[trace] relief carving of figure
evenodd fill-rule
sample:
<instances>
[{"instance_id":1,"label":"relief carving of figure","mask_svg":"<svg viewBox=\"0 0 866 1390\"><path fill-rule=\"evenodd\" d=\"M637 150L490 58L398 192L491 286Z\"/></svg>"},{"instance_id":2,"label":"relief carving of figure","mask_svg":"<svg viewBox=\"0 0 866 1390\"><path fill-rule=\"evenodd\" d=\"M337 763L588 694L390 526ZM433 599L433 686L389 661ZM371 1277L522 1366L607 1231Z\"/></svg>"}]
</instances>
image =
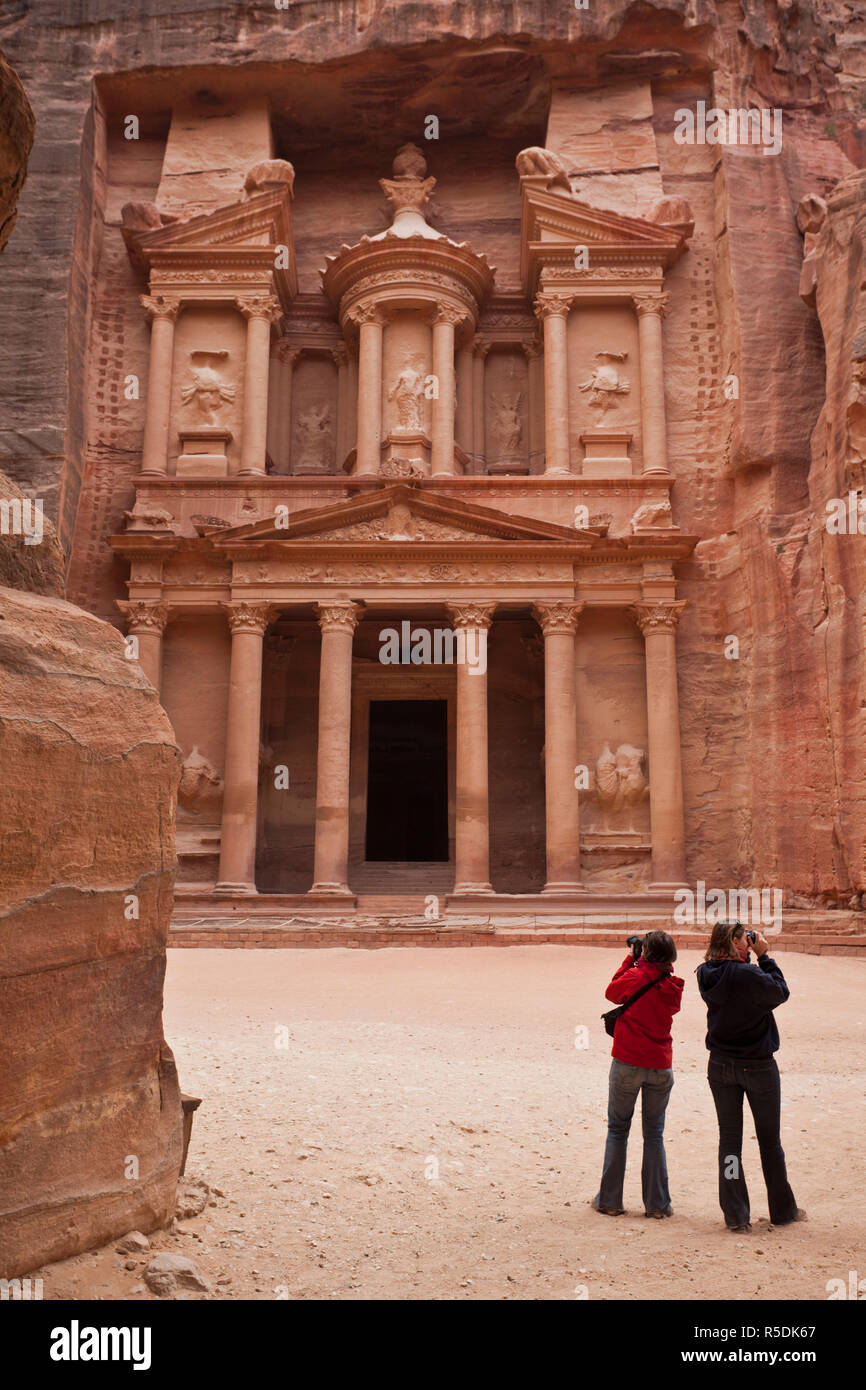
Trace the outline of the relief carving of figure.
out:
<instances>
[{"instance_id":1,"label":"relief carving of figure","mask_svg":"<svg viewBox=\"0 0 866 1390\"><path fill-rule=\"evenodd\" d=\"M195 409L204 425L216 427L220 423L217 416L223 405L234 400L236 388L225 380L220 371L209 363L208 359L226 357L226 352L207 353L194 351L191 355L190 379L181 391L183 406L190 406Z\"/></svg>"},{"instance_id":2,"label":"relief carving of figure","mask_svg":"<svg viewBox=\"0 0 866 1390\"><path fill-rule=\"evenodd\" d=\"M416 431L422 429L422 409L421 405L424 383L424 377L418 369L418 359L413 359L405 364L387 398L395 403L399 428Z\"/></svg>"},{"instance_id":3,"label":"relief carving of figure","mask_svg":"<svg viewBox=\"0 0 866 1390\"><path fill-rule=\"evenodd\" d=\"M520 454L523 431L521 411L523 396L522 392L515 398L492 393L490 398L494 416L494 427L499 439L500 451L504 457L514 457Z\"/></svg>"},{"instance_id":4,"label":"relief carving of figure","mask_svg":"<svg viewBox=\"0 0 866 1390\"><path fill-rule=\"evenodd\" d=\"M628 356L628 352L600 352L595 355L595 360L599 365L593 369L590 376L579 388L581 392L588 393L588 402L591 407L599 409L602 414L616 404L614 397L619 394L627 393L631 390L629 380L620 376L616 364L625 362Z\"/></svg>"},{"instance_id":5,"label":"relief carving of figure","mask_svg":"<svg viewBox=\"0 0 866 1390\"><path fill-rule=\"evenodd\" d=\"M634 810L648 796L648 785L643 770L645 751L627 743L620 745L614 754L606 742L596 764L596 786L598 801L605 819L623 812L628 814L628 831L634 831Z\"/></svg>"},{"instance_id":6,"label":"relief carving of figure","mask_svg":"<svg viewBox=\"0 0 866 1390\"><path fill-rule=\"evenodd\" d=\"M672 511L670 502L666 499L662 499L645 503L636 510L630 521L630 525L633 532L651 527L667 528L672 526Z\"/></svg>"},{"instance_id":7,"label":"relief carving of figure","mask_svg":"<svg viewBox=\"0 0 866 1390\"><path fill-rule=\"evenodd\" d=\"M312 403L299 416L297 421L298 435L299 463L301 467L320 472L327 471L329 460L329 449L331 433L331 420L327 405Z\"/></svg>"},{"instance_id":8,"label":"relief carving of figure","mask_svg":"<svg viewBox=\"0 0 866 1390\"><path fill-rule=\"evenodd\" d=\"M571 195L571 187L566 167L561 158L554 152L542 147L528 147L517 155L515 163L519 177L538 176L545 176L547 180L546 188L560 187Z\"/></svg>"},{"instance_id":9,"label":"relief carving of figure","mask_svg":"<svg viewBox=\"0 0 866 1390\"><path fill-rule=\"evenodd\" d=\"M193 747L192 752L183 765L178 791L178 801L187 811L196 816L213 816L217 814L221 805L223 793L223 781L217 771L199 751L197 747Z\"/></svg>"}]
</instances>

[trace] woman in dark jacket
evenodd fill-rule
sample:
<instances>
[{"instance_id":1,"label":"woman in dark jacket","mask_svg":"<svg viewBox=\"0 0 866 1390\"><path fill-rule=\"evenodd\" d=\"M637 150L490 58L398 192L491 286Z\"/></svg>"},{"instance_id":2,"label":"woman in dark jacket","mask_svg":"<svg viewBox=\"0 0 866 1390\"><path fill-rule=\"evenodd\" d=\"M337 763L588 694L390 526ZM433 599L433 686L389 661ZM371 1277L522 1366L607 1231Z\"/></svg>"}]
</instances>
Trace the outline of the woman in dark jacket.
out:
<instances>
[{"instance_id":1,"label":"woman in dark jacket","mask_svg":"<svg viewBox=\"0 0 866 1390\"><path fill-rule=\"evenodd\" d=\"M789 991L779 965L769 956L767 941L755 932L754 948L758 964L749 963L749 941L740 922L722 922L714 926L704 963L697 968L698 987L708 1009L706 1044L709 1051L708 1078L719 1122L719 1200L728 1228L739 1233L751 1231L749 1197L742 1165L743 1097L747 1097L753 1115L769 1202L770 1221L776 1226L805 1219L805 1213L797 1207L787 1176L785 1158L780 1139L780 1078L774 1055L779 1046L779 1034L772 1011L789 998Z\"/></svg>"}]
</instances>

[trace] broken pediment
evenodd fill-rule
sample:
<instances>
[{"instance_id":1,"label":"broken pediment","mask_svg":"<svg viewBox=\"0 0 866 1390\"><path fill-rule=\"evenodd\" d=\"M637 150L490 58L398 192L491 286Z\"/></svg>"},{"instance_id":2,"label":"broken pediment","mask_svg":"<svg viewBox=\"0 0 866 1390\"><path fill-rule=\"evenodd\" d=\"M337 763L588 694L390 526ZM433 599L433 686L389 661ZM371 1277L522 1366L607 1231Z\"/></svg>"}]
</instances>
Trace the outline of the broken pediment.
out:
<instances>
[{"instance_id":1,"label":"broken pediment","mask_svg":"<svg viewBox=\"0 0 866 1390\"><path fill-rule=\"evenodd\" d=\"M238 278L244 281L273 278L274 286L285 309L298 290L291 219L291 206L294 171L290 163L280 160L267 160L253 167L248 173L242 197L231 203L187 218L162 215L153 204L127 204L122 211L122 231L132 263L150 276L151 288L183 288L185 282L200 286L203 279L228 283Z\"/></svg>"},{"instance_id":2,"label":"broken pediment","mask_svg":"<svg viewBox=\"0 0 866 1390\"><path fill-rule=\"evenodd\" d=\"M584 282L617 278L661 280L666 269L685 251L688 227L639 218L593 207L554 187L547 189L545 176L522 176L521 279L525 293L530 297L536 293L540 277L578 289Z\"/></svg>"},{"instance_id":3,"label":"broken pediment","mask_svg":"<svg viewBox=\"0 0 866 1390\"><path fill-rule=\"evenodd\" d=\"M326 543L459 543L502 542L592 545L604 532L604 527L579 530L530 518L510 516L494 510L428 494L401 484L324 508L288 513L277 508L275 518L205 534L220 547L259 541L306 541Z\"/></svg>"}]
</instances>

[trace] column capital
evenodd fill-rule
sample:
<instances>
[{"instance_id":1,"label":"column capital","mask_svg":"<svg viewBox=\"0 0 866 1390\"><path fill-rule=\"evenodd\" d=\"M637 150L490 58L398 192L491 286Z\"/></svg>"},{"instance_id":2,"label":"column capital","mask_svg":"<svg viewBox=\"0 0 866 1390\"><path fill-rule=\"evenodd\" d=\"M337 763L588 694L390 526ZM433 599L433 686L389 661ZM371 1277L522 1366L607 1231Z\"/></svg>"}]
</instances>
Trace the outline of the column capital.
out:
<instances>
[{"instance_id":1,"label":"column capital","mask_svg":"<svg viewBox=\"0 0 866 1390\"><path fill-rule=\"evenodd\" d=\"M273 350L274 357L283 363L288 365L293 366L303 353L303 349L290 343L284 339L278 341Z\"/></svg>"},{"instance_id":2,"label":"column capital","mask_svg":"<svg viewBox=\"0 0 866 1390\"><path fill-rule=\"evenodd\" d=\"M687 605L687 600L677 600L657 601L638 601L629 610L645 637L660 631L675 632L682 612Z\"/></svg>"},{"instance_id":3,"label":"column capital","mask_svg":"<svg viewBox=\"0 0 866 1390\"><path fill-rule=\"evenodd\" d=\"M348 348L345 343L341 343L329 351L329 354L337 367L348 366L349 356Z\"/></svg>"},{"instance_id":4,"label":"column capital","mask_svg":"<svg viewBox=\"0 0 866 1390\"><path fill-rule=\"evenodd\" d=\"M129 634L147 633L162 634L170 616L169 605L160 601L146 600L117 600L117 608L126 616L127 628Z\"/></svg>"},{"instance_id":5,"label":"column capital","mask_svg":"<svg viewBox=\"0 0 866 1390\"><path fill-rule=\"evenodd\" d=\"M331 600L317 603L318 619L322 632L335 631L354 633L358 623L364 610L364 605L353 600Z\"/></svg>"},{"instance_id":6,"label":"column capital","mask_svg":"<svg viewBox=\"0 0 866 1390\"><path fill-rule=\"evenodd\" d=\"M223 605L232 635L242 632L255 633L262 636L276 612L272 605L264 602L233 601Z\"/></svg>"},{"instance_id":7,"label":"column capital","mask_svg":"<svg viewBox=\"0 0 866 1390\"><path fill-rule=\"evenodd\" d=\"M378 304L357 304L346 311L345 318L359 329L368 323L381 327L388 321L389 312Z\"/></svg>"},{"instance_id":8,"label":"column capital","mask_svg":"<svg viewBox=\"0 0 866 1390\"><path fill-rule=\"evenodd\" d=\"M574 296L565 295L556 293L543 292L536 295L534 303L534 310L537 316L542 320L552 317L559 317L566 318L574 300Z\"/></svg>"},{"instance_id":9,"label":"column capital","mask_svg":"<svg viewBox=\"0 0 866 1390\"><path fill-rule=\"evenodd\" d=\"M162 295L143 295L139 295L139 301L145 310L151 323L155 319L167 319L173 323L176 321L181 302L177 299L168 299Z\"/></svg>"},{"instance_id":10,"label":"column capital","mask_svg":"<svg viewBox=\"0 0 866 1390\"><path fill-rule=\"evenodd\" d=\"M455 603L446 603L445 607L454 628L461 629L472 628L486 630L490 628L497 605L495 602L470 601Z\"/></svg>"},{"instance_id":11,"label":"column capital","mask_svg":"<svg viewBox=\"0 0 866 1390\"><path fill-rule=\"evenodd\" d=\"M492 344L478 335L472 339L471 345L474 356L483 361L485 360L490 351Z\"/></svg>"},{"instance_id":12,"label":"column capital","mask_svg":"<svg viewBox=\"0 0 866 1390\"><path fill-rule=\"evenodd\" d=\"M535 338L529 338L521 341L520 346L528 361L539 358L543 355L543 345Z\"/></svg>"},{"instance_id":13,"label":"column capital","mask_svg":"<svg viewBox=\"0 0 866 1390\"><path fill-rule=\"evenodd\" d=\"M660 292L654 291L632 295L632 301L635 307L638 317L650 314L662 318L666 316L668 302L670 297L669 292Z\"/></svg>"},{"instance_id":14,"label":"column capital","mask_svg":"<svg viewBox=\"0 0 866 1390\"><path fill-rule=\"evenodd\" d=\"M273 324L279 320L283 312L278 300L272 295L260 295L262 296L239 297L235 299L236 306L245 319L249 321L253 319L264 319Z\"/></svg>"},{"instance_id":15,"label":"column capital","mask_svg":"<svg viewBox=\"0 0 866 1390\"><path fill-rule=\"evenodd\" d=\"M572 635L576 633L580 616L586 606L584 602L560 601L540 601L533 604L532 613L546 637L557 634Z\"/></svg>"},{"instance_id":16,"label":"column capital","mask_svg":"<svg viewBox=\"0 0 866 1390\"><path fill-rule=\"evenodd\" d=\"M430 316L430 321L433 326L440 325L450 325L455 328L463 322L468 316L467 311L448 305L438 304Z\"/></svg>"}]
</instances>

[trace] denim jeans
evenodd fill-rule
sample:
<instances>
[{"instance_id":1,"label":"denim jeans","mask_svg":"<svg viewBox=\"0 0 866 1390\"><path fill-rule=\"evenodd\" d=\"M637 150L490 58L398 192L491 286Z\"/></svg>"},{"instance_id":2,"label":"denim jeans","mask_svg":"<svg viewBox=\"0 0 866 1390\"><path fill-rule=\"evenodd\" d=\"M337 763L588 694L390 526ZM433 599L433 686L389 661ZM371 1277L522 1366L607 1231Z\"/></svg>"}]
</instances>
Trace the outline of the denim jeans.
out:
<instances>
[{"instance_id":1,"label":"denim jeans","mask_svg":"<svg viewBox=\"0 0 866 1390\"><path fill-rule=\"evenodd\" d=\"M796 1202L787 1178L785 1158L780 1139L780 1114L781 1092L778 1068L773 1057L740 1061L711 1055L708 1064L708 1079L718 1115L719 1131L719 1200L728 1227L747 1225L750 1220L749 1196L742 1164L743 1096L747 1096L754 1119L755 1129L768 1196L770 1220L774 1224L783 1224L794 1219L797 1211Z\"/></svg>"},{"instance_id":2,"label":"denim jeans","mask_svg":"<svg viewBox=\"0 0 866 1390\"><path fill-rule=\"evenodd\" d=\"M643 1139L642 1192L646 1213L668 1213L670 1201L663 1135L666 1109L673 1083L673 1070L640 1068L613 1059L609 1076L608 1130L600 1189L594 1201L595 1207L618 1211L622 1208L628 1137L638 1093L642 1096L641 1107Z\"/></svg>"}]
</instances>

